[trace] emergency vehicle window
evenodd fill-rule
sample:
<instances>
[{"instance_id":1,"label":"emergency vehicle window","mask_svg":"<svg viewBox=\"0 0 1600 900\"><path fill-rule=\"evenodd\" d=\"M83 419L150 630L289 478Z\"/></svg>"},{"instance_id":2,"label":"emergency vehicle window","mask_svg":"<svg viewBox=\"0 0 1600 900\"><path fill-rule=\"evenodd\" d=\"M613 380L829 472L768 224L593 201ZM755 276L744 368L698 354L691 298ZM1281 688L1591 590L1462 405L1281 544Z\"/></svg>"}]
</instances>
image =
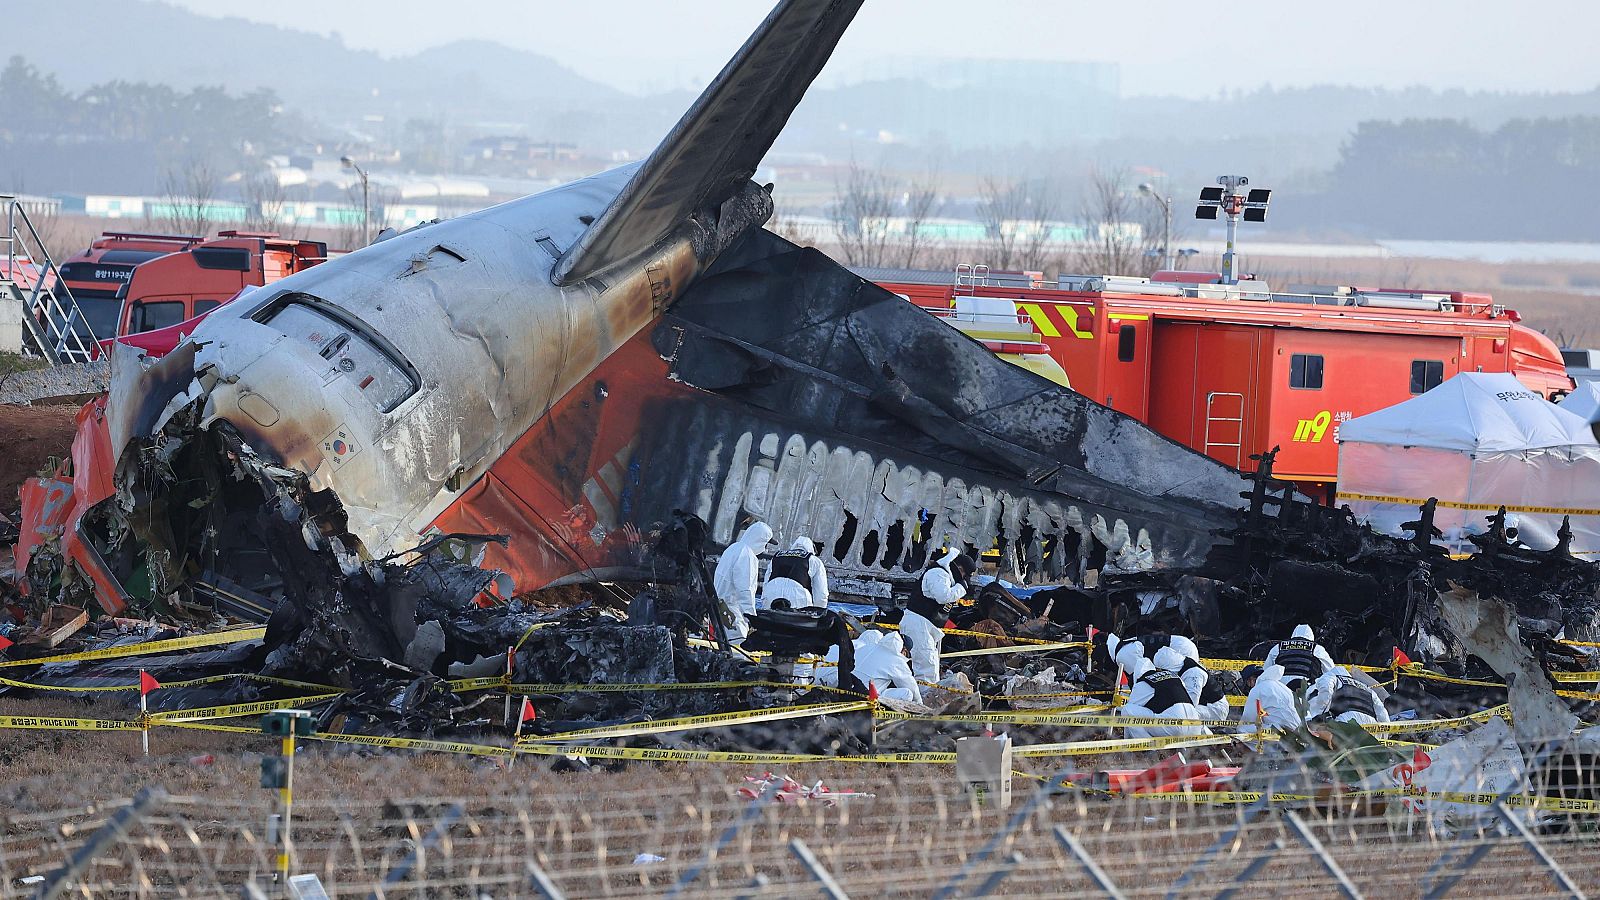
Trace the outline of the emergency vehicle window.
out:
<instances>
[{"instance_id":1,"label":"emergency vehicle window","mask_svg":"<svg viewBox=\"0 0 1600 900\"><path fill-rule=\"evenodd\" d=\"M1423 393L1439 385L1444 379L1444 365L1442 361L1416 360L1411 363L1410 393L1414 395Z\"/></svg>"},{"instance_id":2,"label":"emergency vehicle window","mask_svg":"<svg viewBox=\"0 0 1600 900\"><path fill-rule=\"evenodd\" d=\"M1324 357L1320 355L1302 354L1293 354L1291 358L1290 373L1290 388L1320 390L1323 386Z\"/></svg>"},{"instance_id":3,"label":"emergency vehicle window","mask_svg":"<svg viewBox=\"0 0 1600 900\"><path fill-rule=\"evenodd\" d=\"M149 302L139 301L134 304L130 319L130 327L133 333L148 331L175 325L185 320L183 301L159 301Z\"/></svg>"},{"instance_id":4,"label":"emergency vehicle window","mask_svg":"<svg viewBox=\"0 0 1600 900\"><path fill-rule=\"evenodd\" d=\"M206 313L216 308L221 305L221 301L212 299L195 300L193 311L193 315L196 316Z\"/></svg>"},{"instance_id":5,"label":"emergency vehicle window","mask_svg":"<svg viewBox=\"0 0 1600 900\"><path fill-rule=\"evenodd\" d=\"M1123 362L1129 362L1134 361L1136 345L1136 329L1134 325L1122 324L1118 332L1118 361Z\"/></svg>"},{"instance_id":6,"label":"emergency vehicle window","mask_svg":"<svg viewBox=\"0 0 1600 900\"><path fill-rule=\"evenodd\" d=\"M288 336L310 345L319 355L333 363L344 376L356 384L367 399L383 412L390 412L417 390L418 385L403 365L369 339L359 330L300 302L289 302L264 321Z\"/></svg>"}]
</instances>

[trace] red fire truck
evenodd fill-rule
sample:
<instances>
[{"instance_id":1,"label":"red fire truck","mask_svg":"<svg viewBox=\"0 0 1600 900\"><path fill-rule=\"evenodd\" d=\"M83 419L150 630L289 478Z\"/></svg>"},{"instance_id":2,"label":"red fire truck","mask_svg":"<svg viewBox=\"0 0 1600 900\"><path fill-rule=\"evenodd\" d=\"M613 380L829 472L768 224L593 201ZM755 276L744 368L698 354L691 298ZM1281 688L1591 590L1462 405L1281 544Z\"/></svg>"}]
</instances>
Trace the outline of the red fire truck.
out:
<instances>
[{"instance_id":1,"label":"red fire truck","mask_svg":"<svg viewBox=\"0 0 1600 900\"><path fill-rule=\"evenodd\" d=\"M1079 393L1137 418L1171 438L1228 464L1251 471L1250 456L1280 445L1274 473L1300 483L1309 494L1330 499L1337 470L1336 434L1342 421L1399 403L1462 371L1508 372L1551 400L1573 388L1557 346L1543 335L1519 324L1519 316L1483 293L1384 289L1343 286L1295 286L1280 292L1257 280L1222 285L1216 275L1159 272L1153 279L1067 275L1048 285L1037 273L986 273L981 266L954 273L862 270L860 274L944 317L976 298L1012 302L1016 318L1029 322Z\"/></svg>"},{"instance_id":2,"label":"red fire truck","mask_svg":"<svg viewBox=\"0 0 1600 900\"><path fill-rule=\"evenodd\" d=\"M326 260L327 250L324 242L282 238L275 233L223 230L214 238L126 233L105 233L86 250L61 264L60 272L94 336L103 346L112 339L154 332L159 336L171 331L171 343L176 344L177 329L238 295L243 288L268 284Z\"/></svg>"}]
</instances>

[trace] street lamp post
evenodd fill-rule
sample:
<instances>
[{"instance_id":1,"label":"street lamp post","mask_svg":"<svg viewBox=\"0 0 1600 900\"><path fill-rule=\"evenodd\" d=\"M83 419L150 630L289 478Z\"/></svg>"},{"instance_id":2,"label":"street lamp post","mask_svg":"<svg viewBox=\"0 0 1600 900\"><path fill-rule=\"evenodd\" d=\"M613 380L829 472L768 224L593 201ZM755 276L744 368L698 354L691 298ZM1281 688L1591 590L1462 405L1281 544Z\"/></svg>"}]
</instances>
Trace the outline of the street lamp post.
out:
<instances>
[{"instance_id":1,"label":"street lamp post","mask_svg":"<svg viewBox=\"0 0 1600 900\"><path fill-rule=\"evenodd\" d=\"M1150 197L1162 207L1164 216L1164 225L1162 250L1163 268L1171 271L1174 267L1174 259L1172 245L1172 197L1161 195L1151 183L1141 183L1138 190L1143 194Z\"/></svg>"},{"instance_id":2,"label":"street lamp post","mask_svg":"<svg viewBox=\"0 0 1600 900\"><path fill-rule=\"evenodd\" d=\"M367 173L349 156L343 156L340 161L344 167L354 170L360 179L362 187L363 208L362 229L362 246L369 245L371 241L370 224L370 201L369 182Z\"/></svg>"}]
</instances>

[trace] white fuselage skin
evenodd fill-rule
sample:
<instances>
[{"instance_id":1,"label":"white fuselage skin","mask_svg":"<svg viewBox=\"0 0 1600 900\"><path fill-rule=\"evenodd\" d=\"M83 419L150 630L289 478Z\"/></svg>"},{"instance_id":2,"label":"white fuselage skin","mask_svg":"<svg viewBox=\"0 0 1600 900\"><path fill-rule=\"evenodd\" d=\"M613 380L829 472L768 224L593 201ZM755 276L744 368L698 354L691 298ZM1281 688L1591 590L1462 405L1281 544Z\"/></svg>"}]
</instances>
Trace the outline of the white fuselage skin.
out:
<instances>
[{"instance_id":1,"label":"white fuselage skin","mask_svg":"<svg viewBox=\"0 0 1600 900\"><path fill-rule=\"evenodd\" d=\"M194 363L200 385L208 385L203 425L226 419L263 455L308 475L313 490L333 489L348 515L348 527L372 557L414 547L420 532L553 405L620 345L648 324L695 277L697 264L685 231L676 232L642 259L615 267L594 280L558 287L551 282L551 267L616 195L632 172L630 166L382 241L278 282L273 288L217 310L197 328L192 340L203 343ZM421 387L387 413L360 385L366 370L340 365L341 353L320 356L316 345L250 318L263 298L306 293L338 308L384 338L414 367ZM336 453L327 438L342 434Z\"/></svg>"}]
</instances>

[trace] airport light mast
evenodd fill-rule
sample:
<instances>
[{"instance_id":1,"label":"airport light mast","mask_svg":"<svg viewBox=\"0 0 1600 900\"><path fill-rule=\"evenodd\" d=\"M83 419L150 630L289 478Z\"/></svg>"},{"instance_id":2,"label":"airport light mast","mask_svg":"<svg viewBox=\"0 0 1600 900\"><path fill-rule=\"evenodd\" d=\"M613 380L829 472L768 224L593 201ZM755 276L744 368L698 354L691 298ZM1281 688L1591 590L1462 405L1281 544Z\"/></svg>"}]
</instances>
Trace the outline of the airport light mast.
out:
<instances>
[{"instance_id":1,"label":"airport light mast","mask_svg":"<svg viewBox=\"0 0 1600 900\"><path fill-rule=\"evenodd\" d=\"M1237 284L1235 261L1237 225L1241 217L1247 222L1264 222L1271 195L1271 189L1245 189L1248 184L1248 177L1225 175L1218 178L1219 187L1202 188L1195 215L1197 219L1216 220L1220 209L1226 216L1226 242L1221 283Z\"/></svg>"}]
</instances>

